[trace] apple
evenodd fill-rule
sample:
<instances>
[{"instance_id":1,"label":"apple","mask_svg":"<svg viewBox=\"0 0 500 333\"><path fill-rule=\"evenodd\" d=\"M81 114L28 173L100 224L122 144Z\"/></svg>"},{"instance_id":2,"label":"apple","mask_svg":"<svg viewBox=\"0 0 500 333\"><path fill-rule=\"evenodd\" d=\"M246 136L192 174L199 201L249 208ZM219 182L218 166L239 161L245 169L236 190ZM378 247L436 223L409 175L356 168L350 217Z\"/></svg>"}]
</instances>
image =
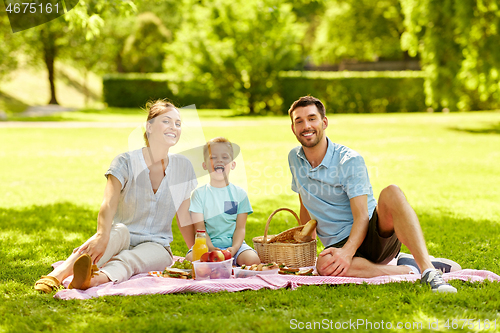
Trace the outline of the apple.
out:
<instances>
[{"instance_id":1,"label":"apple","mask_svg":"<svg viewBox=\"0 0 500 333\"><path fill-rule=\"evenodd\" d=\"M226 250L224 250L220 251L224 254L224 260L227 260L232 258L232 255L230 251Z\"/></svg>"},{"instance_id":2,"label":"apple","mask_svg":"<svg viewBox=\"0 0 500 333\"><path fill-rule=\"evenodd\" d=\"M209 252L207 252L203 254L200 259L200 262L208 262L209 260Z\"/></svg>"},{"instance_id":3,"label":"apple","mask_svg":"<svg viewBox=\"0 0 500 333\"><path fill-rule=\"evenodd\" d=\"M210 275L210 279L221 279L222 277L221 271L219 269L215 269L217 270L212 271Z\"/></svg>"},{"instance_id":4,"label":"apple","mask_svg":"<svg viewBox=\"0 0 500 333\"><path fill-rule=\"evenodd\" d=\"M223 253L219 250L214 250L216 251L211 251L209 255L209 261L212 262L217 262L224 261L225 259L225 257Z\"/></svg>"},{"instance_id":5,"label":"apple","mask_svg":"<svg viewBox=\"0 0 500 333\"><path fill-rule=\"evenodd\" d=\"M211 273L212 271L209 265L205 264L206 265L198 265L196 271L196 275L201 278L209 277L207 276L211 275Z\"/></svg>"},{"instance_id":6,"label":"apple","mask_svg":"<svg viewBox=\"0 0 500 333\"><path fill-rule=\"evenodd\" d=\"M231 272L228 270L224 268L221 268L221 278L223 279L227 279L231 277Z\"/></svg>"}]
</instances>

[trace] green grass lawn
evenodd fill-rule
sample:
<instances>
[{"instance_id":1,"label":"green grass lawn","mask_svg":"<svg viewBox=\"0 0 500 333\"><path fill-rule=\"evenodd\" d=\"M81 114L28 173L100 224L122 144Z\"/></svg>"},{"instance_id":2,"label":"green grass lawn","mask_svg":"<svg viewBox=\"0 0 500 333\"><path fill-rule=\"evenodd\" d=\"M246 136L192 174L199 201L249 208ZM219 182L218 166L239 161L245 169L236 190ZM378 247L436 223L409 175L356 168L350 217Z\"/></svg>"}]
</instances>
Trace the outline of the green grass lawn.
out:
<instances>
[{"instance_id":1,"label":"green grass lawn","mask_svg":"<svg viewBox=\"0 0 500 333\"><path fill-rule=\"evenodd\" d=\"M127 150L132 124L128 127L49 128L45 127L14 128L0 127L0 266L0 332L50 331L107 332L178 332L239 332L243 331L272 332L292 330L291 319L301 322L324 321L343 322L362 320L373 322L424 322L424 331L430 331L426 323L438 320L440 331L449 331L443 326L447 319L470 319L496 321L497 325L485 331L500 331L500 283L451 282L460 291L453 295L437 295L419 284L405 283L376 286L356 285L300 287L296 290L268 290L210 294L182 294L127 297L106 297L84 301L60 301L37 293L31 288L40 275L50 272L51 263L63 259L95 231L97 212L102 198L105 180L103 175L115 155ZM426 114L329 115L330 125L326 132L332 140L355 149L365 157L376 197L389 183L399 185L418 214L431 254L456 260L465 268L488 270L500 274L500 112L475 112L471 113ZM249 196L255 213L248 218L246 241L263 234L265 222L271 212L280 207L288 207L298 211L298 198L290 189L290 176L287 164L287 152L297 144L286 117L229 117L230 111L221 116L214 111L200 112L205 137L225 136L241 146L247 178ZM138 123L143 122L143 114L136 110L107 109L103 111L86 110L49 117L45 120ZM292 217L283 212L272 221L271 232L279 232L295 225ZM187 249L179 233L175 232L172 247L175 255L183 255Z\"/></svg>"}]
</instances>

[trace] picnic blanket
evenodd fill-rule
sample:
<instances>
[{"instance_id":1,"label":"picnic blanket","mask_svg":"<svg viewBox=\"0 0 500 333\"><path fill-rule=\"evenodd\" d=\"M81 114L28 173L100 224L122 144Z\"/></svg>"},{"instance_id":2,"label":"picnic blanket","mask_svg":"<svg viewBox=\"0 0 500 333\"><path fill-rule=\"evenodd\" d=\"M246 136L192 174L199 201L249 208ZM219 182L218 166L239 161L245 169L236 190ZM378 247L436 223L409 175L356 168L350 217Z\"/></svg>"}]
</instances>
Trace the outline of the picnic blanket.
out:
<instances>
[{"instance_id":1,"label":"picnic blanket","mask_svg":"<svg viewBox=\"0 0 500 333\"><path fill-rule=\"evenodd\" d=\"M88 299L103 296L120 296L198 292L208 292L212 293L223 291L233 292L247 290L258 290L264 288L273 289L288 288L293 290L304 285L318 285L327 284L331 285L346 284L361 284L365 283L376 285L397 282L416 282L421 276L414 274L383 276L368 278L337 277L325 276L299 276L274 274L270 275L259 275L247 278L236 278L213 280L204 280L200 281L158 277L151 276L146 273L137 275L122 283L108 283L85 290L67 289L61 290L55 294L55 298L66 300L73 299ZM466 269L444 274L443 278L447 281L458 279L463 281L482 282L486 280L500 282L500 276L489 271L481 270ZM69 277L62 282L67 288L73 277Z\"/></svg>"}]
</instances>

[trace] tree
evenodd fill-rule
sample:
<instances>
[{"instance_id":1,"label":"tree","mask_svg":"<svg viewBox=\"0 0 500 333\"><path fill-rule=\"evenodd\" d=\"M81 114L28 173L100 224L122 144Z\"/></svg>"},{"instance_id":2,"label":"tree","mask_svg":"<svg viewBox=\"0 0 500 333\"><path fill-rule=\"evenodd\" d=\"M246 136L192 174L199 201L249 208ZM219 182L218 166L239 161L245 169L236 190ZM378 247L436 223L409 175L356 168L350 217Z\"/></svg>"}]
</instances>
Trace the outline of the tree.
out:
<instances>
[{"instance_id":1,"label":"tree","mask_svg":"<svg viewBox=\"0 0 500 333\"><path fill-rule=\"evenodd\" d=\"M166 54L163 44L170 40L171 35L162 22L154 13L150 12L140 13L137 18L135 30L128 37L125 43L123 51L125 70L129 72L161 72L164 58Z\"/></svg>"},{"instance_id":2,"label":"tree","mask_svg":"<svg viewBox=\"0 0 500 333\"><path fill-rule=\"evenodd\" d=\"M400 45L400 35L404 32L403 17L398 0L375 1L371 0L334 0L327 3L326 11L317 30L312 52L314 61L318 63L337 63L345 59L351 59L373 61L381 57L393 59L401 59L404 55Z\"/></svg>"},{"instance_id":3,"label":"tree","mask_svg":"<svg viewBox=\"0 0 500 333\"><path fill-rule=\"evenodd\" d=\"M4 10L4 7L0 12L0 39L2 42L0 49L0 79L6 75L11 71L16 69L18 63L17 59L17 55L22 44L22 39L18 36L12 33L12 32L7 14Z\"/></svg>"},{"instance_id":4,"label":"tree","mask_svg":"<svg viewBox=\"0 0 500 333\"><path fill-rule=\"evenodd\" d=\"M297 22L291 5L282 0L249 1L245 0L218 0L214 1L192 1L189 12L173 43L167 47L168 55L163 67L168 72L175 73L184 80L189 82L191 87L202 89L214 99L226 99L230 106L251 113L258 113L262 110L280 111L282 101L278 93L277 80L279 71L293 68L301 61L300 42L304 34L304 25Z\"/></svg>"},{"instance_id":5,"label":"tree","mask_svg":"<svg viewBox=\"0 0 500 333\"><path fill-rule=\"evenodd\" d=\"M135 11L135 5L130 1L122 1L118 2L101 0L92 0L88 1L81 1L70 11L64 15L40 26L17 33L24 40L24 50L31 60L32 65L42 61L48 70L48 77L51 93L49 104L58 104L55 87L55 61L60 57L73 54L68 49L70 45L75 47L75 41L82 40L81 36L85 36L85 42L98 36L104 25L105 19L115 16L128 15Z\"/></svg>"},{"instance_id":6,"label":"tree","mask_svg":"<svg viewBox=\"0 0 500 333\"><path fill-rule=\"evenodd\" d=\"M497 0L423 0L419 1L407 0L400 0L405 17L405 31L402 37L402 47L412 55L421 54L423 68L427 73L425 88L427 99L427 105L436 109L444 108L466 110L499 107L500 89L498 82L500 74L500 8Z\"/></svg>"}]
</instances>

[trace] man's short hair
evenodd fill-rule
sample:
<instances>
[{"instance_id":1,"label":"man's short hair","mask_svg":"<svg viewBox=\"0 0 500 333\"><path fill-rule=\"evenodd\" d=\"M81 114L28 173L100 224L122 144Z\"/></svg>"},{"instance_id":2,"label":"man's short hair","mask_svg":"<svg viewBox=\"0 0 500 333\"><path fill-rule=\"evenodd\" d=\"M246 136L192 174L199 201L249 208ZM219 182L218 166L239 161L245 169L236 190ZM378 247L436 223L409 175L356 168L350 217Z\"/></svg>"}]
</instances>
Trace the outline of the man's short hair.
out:
<instances>
[{"instance_id":1,"label":"man's short hair","mask_svg":"<svg viewBox=\"0 0 500 333\"><path fill-rule=\"evenodd\" d=\"M292 113L296 108L309 106L310 105L315 105L317 108L322 120L324 118L326 114L325 107L322 102L318 99L312 96L308 95L309 96L304 96L295 101L292 105L288 111L289 116L292 117Z\"/></svg>"},{"instance_id":2,"label":"man's short hair","mask_svg":"<svg viewBox=\"0 0 500 333\"><path fill-rule=\"evenodd\" d=\"M214 144L224 144L228 147L231 158L232 159L234 159L234 156L233 147L230 141L227 139L223 137L217 137L210 140L204 145L203 149L204 159L207 159L209 156L209 147Z\"/></svg>"}]
</instances>

